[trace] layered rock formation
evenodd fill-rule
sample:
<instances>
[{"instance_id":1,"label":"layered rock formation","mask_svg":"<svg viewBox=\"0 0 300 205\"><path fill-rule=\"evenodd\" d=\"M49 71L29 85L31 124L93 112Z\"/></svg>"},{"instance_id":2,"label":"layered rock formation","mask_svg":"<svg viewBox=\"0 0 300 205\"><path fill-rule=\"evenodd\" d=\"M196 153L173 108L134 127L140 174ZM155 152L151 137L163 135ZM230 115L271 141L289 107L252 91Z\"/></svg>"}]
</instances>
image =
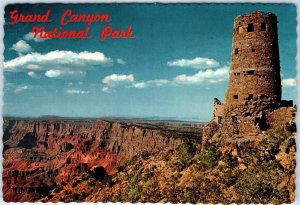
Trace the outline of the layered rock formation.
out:
<instances>
[{"instance_id":1,"label":"layered rock formation","mask_svg":"<svg viewBox=\"0 0 300 205\"><path fill-rule=\"evenodd\" d=\"M4 147L3 180L4 184L3 189L5 201L33 201L45 195L57 185L66 183L72 179L78 174L100 166L104 167L107 173L111 175L115 173L117 168L122 162L131 157L144 151L154 153L163 149L175 149L184 142L187 142L196 144L200 142L201 137L201 128L196 128L192 129L186 128L178 129L148 124L121 123L105 121L96 121L56 120L24 120L4 119Z\"/></svg>"}]
</instances>

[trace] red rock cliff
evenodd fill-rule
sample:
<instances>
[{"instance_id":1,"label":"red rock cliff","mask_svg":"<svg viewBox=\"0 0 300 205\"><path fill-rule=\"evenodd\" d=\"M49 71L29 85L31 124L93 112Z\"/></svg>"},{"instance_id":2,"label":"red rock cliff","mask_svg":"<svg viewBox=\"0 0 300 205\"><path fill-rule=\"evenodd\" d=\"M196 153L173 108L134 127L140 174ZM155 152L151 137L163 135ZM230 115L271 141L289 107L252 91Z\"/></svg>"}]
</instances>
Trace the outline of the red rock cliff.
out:
<instances>
[{"instance_id":1,"label":"red rock cliff","mask_svg":"<svg viewBox=\"0 0 300 205\"><path fill-rule=\"evenodd\" d=\"M5 201L29 201L39 197L44 194L55 185L69 181L80 172L88 170L95 166L103 166L109 174L114 174L117 166L127 159L143 151L154 152L164 149L174 149L184 142L197 143L201 141L201 129L197 128L192 131L188 130L175 130L169 129L163 126L159 127L148 124L121 123L105 121L87 121L65 120L18 120L4 119L4 134L3 138L4 144L4 163L3 180L4 184L3 189Z\"/></svg>"}]
</instances>

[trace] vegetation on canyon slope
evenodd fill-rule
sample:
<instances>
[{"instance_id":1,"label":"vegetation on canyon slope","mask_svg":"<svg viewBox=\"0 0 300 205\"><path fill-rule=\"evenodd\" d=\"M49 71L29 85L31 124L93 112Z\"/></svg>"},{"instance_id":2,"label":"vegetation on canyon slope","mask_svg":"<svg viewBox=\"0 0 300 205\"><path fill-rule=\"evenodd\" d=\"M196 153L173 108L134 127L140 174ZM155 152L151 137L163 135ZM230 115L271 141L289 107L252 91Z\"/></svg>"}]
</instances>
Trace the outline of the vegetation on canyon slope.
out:
<instances>
[{"instance_id":1,"label":"vegetation on canyon slope","mask_svg":"<svg viewBox=\"0 0 300 205\"><path fill-rule=\"evenodd\" d=\"M154 153L143 152L131 158L118 168L118 172L114 176L109 176L102 167L95 167L89 171L81 174L73 179L68 183L59 185L45 198L39 201L63 201L67 202L74 201L88 201L95 202L99 201L110 202L147 202L198 203L290 203L294 201L295 177L295 134L279 129L274 129L267 132L260 140L252 141L233 141L227 144L213 143L207 143L202 151L190 144L183 144L176 150L169 149Z\"/></svg>"}]
</instances>

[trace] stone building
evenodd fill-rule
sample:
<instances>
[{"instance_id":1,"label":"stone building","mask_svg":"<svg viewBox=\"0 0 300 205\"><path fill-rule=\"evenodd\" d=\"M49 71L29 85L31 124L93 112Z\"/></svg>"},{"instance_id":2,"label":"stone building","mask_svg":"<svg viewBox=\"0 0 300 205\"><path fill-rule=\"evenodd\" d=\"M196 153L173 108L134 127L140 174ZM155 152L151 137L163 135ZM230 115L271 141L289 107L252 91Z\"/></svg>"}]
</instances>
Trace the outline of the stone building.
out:
<instances>
[{"instance_id":1,"label":"stone building","mask_svg":"<svg viewBox=\"0 0 300 205\"><path fill-rule=\"evenodd\" d=\"M257 136L261 131L268 129L272 123L268 119L274 119L275 112L287 113L286 120L294 118L295 112L292 101L285 101L281 99L282 93L280 73L280 65L277 26L277 17L271 12L266 13L259 11L254 12L236 17L234 21L232 49L229 83L225 98L225 102L223 105L219 100L215 98L214 103L214 116L212 120L203 130L203 141L216 135L220 135L230 137L241 137L247 135Z\"/></svg>"},{"instance_id":2,"label":"stone building","mask_svg":"<svg viewBox=\"0 0 300 205\"><path fill-rule=\"evenodd\" d=\"M229 85L226 94L225 104L228 106L235 105L241 105L246 100L265 98L272 97L275 103L279 103L281 100L281 82L280 75L279 52L278 45L277 22L277 18L274 14L257 11L253 13L240 16L237 17L234 22L233 38L231 58L231 63Z\"/></svg>"}]
</instances>

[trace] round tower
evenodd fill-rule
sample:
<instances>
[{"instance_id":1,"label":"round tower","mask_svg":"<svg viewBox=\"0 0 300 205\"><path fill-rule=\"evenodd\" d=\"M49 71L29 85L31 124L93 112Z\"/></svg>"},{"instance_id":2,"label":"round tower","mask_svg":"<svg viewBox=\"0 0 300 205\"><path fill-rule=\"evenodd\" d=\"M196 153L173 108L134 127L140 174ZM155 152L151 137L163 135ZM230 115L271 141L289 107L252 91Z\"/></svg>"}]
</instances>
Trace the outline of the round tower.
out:
<instances>
[{"instance_id":1,"label":"round tower","mask_svg":"<svg viewBox=\"0 0 300 205\"><path fill-rule=\"evenodd\" d=\"M245 105L247 101L253 101L268 100L269 103L279 104L281 100L281 87L280 68L278 43L277 22L277 17L271 12L266 13L259 11L255 11L255 12L238 16L234 21L233 37L231 59L230 76L228 89L225 98L225 106L228 107Z\"/></svg>"}]
</instances>

